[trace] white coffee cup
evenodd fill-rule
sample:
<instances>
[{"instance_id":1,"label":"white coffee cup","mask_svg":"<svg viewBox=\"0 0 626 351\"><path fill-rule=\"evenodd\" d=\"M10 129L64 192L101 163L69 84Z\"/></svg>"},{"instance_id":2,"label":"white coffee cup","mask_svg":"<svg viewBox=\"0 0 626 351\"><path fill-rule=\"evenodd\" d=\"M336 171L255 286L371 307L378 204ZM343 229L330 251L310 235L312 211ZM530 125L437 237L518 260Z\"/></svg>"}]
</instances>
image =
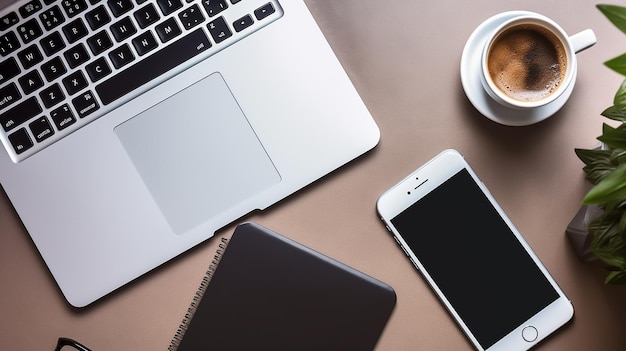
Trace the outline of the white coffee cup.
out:
<instances>
[{"instance_id":1,"label":"white coffee cup","mask_svg":"<svg viewBox=\"0 0 626 351\"><path fill-rule=\"evenodd\" d=\"M481 79L483 87L489 96L504 106L517 109L532 109L551 103L564 93L575 81L577 66L576 53L588 48L596 43L597 39L592 30L588 29L569 37L562 28L552 20L542 15L534 13L526 13L504 22L493 31L486 42L482 52L481 65Z\"/></svg>"}]
</instances>

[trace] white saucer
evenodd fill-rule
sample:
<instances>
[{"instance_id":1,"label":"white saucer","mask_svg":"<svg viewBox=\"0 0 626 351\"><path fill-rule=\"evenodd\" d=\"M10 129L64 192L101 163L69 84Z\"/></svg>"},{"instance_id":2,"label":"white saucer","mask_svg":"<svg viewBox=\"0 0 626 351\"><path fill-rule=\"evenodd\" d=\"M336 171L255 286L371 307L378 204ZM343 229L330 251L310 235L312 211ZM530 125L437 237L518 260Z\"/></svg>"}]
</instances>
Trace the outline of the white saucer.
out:
<instances>
[{"instance_id":1,"label":"white saucer","mask_svg":"<svg viewBox=\"0 0 626 351\"><path fill-rule=\"evenodd\" d=\"M496 15L488 19L478 26L469 38L464 48L460 65L462 86L468 98L473 105L481 114L498 123L510 126L522 126L537 123L553 115L563 106L573 91L576 76L576 72L570 85L556 100L544 106L530 110L520 110L506 107L493 100L484 90L480 79L482 50L486 40L486 36L496 29L503 22L513 17L529 13L525 11L511 11Z\"/></svg>"}]
</instances>

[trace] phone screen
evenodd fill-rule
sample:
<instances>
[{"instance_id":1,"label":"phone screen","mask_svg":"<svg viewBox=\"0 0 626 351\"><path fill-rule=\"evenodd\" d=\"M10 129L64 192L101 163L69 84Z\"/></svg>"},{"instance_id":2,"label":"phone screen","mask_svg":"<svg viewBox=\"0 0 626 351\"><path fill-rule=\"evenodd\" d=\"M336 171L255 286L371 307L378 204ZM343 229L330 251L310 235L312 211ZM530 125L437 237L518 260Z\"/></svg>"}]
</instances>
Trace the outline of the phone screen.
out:
<instances>
[{"instance_id":1,"label":"phone screen","mask_svg":"<svg viewBox=\"0 0 626 351\"><path fill-rule=\"evenodd\" d=\"M557 299L559 295L538 267L486 196L475 182L467 170L463 169L395 217L391 219L392 223L457 313L484 349L488 348Z\"/></svg>"}]
</instances>

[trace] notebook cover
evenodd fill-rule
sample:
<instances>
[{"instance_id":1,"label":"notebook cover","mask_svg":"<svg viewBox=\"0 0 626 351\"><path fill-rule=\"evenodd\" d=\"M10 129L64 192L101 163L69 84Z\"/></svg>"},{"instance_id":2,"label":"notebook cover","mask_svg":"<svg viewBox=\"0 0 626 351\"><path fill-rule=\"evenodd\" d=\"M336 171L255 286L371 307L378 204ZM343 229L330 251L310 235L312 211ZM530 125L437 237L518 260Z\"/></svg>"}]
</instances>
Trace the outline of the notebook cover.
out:
<instances>
[{"instance_id":1,"label":"notebook cover","mask_svg":"<svg viewBox=\"0 0 626 351\"><path fill-rule=\"evenodd\" d=\"M376 343L395 305L396 297L394 290L388 285L254 223L246 223L237 227L214 270L204 292L186 326L181 326L178 344L179 351L216 350L372 350Z\"/></svg>"}]
</instances>

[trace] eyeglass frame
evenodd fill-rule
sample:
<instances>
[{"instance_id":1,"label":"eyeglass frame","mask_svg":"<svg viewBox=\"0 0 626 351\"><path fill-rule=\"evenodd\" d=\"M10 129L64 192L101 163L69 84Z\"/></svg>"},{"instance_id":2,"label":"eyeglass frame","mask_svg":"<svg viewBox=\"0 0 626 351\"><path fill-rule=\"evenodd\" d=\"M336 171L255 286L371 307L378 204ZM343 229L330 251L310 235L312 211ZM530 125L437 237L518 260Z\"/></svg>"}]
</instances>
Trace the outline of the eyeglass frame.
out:
<instances>
[{"instance_id":1,"label":"eyeglass frame","mask_svg":"<svg viewBox=\"0 0 626 351\"><path fill-rule=\"evenodd\" d=\"M63 337L59 337L57 343L57 347L56 345L55 351L61 351L61 349L65 346L73 347L74 348L80 351L91 351L91 349L90 349L78 342L72 339Z\"/></svg>"}]
</instances>

